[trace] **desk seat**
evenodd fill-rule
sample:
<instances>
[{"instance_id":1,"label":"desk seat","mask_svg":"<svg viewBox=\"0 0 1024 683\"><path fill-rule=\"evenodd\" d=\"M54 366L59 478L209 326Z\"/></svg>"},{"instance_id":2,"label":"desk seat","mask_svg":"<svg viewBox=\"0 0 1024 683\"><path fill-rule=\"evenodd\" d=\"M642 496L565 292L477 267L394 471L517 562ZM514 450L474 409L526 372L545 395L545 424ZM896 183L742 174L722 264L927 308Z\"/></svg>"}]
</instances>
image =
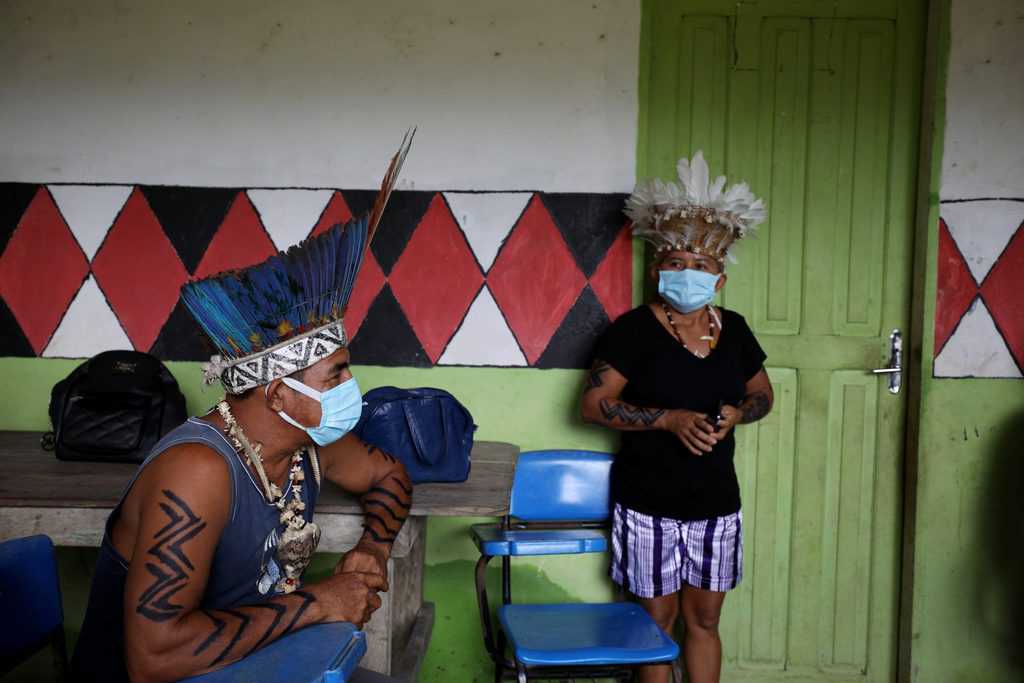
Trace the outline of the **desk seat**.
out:
<instances>
[{"instance_id":1,"label":"desk seat","mask_svg":"<svg viewBox=\"0 0 1024 683\"><path fill-rule=\"evenodd\" d=\"M247 657L220 670L185 679L178 683L342 683L349 678L367 649L365 634L350 623L337 622L310 626L294 632L258 650Z\"/></svg>"},{"instance_id":2,"label":"desk seat","mask_svg":"<svg viewBox=\"0 0 1024 683\"><path fill-rule=\"evenodd\" d=\"M588 665L627 665L670 662L678 656L678 647L638 604L622 602L599 604L510 604L500 607L498 613L501 624L515 651L516 659L529 667L558 667Z\"/></svg>"},{"instance_id":3,"label":"desk seat","mask_svg":"<svg viewBox=\"0 0 1024 683\"><path fill-rule=\"evenodd\" d=\"M607 532L601 529L515 529L503 530L493 524L479 524L472 527L473 538L481 553L492 556L529 556L559 554L571 554L605 552L608 546Z\"/></svg>"}]
</instances>

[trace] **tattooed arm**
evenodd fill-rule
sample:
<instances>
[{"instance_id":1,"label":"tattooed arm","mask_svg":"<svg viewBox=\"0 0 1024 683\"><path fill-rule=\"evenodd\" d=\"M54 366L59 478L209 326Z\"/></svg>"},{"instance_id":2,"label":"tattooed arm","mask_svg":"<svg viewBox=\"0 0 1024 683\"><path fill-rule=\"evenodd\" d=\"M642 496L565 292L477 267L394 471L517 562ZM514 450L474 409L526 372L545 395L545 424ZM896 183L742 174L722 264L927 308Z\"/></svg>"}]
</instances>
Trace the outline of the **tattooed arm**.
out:
<instances>
[{"instance_id":1,"label":"tattooed arm","mask_svg":"<svg viewBox=\"0 0 1024 683\"><path fill-rule=\"evenodd\" d=\"M717 440L714 428L706 415L683 409L670 410L657 408L634 406L619 399L628 380L613 367L601 359L596 359L588 377L581 404L582 417L587 422L598 424L624 431L653 430L666 430L674 433L689 451L697 455L711 451Z\"/></svg>"},{"instance_id":2,"label":"tattooed arm","mask_svg":"<svg viewBox=\"0 0 1024 683\"><path fill-rule=\"evenodd\" d=\"M723 420L717 425L718 429L715 436L721 439L737 424L748 424L759 420L768 414L772 408L774 399L772 386L765 370L761 368L745 385L745 397L738 407L726 406L722 408Z\"/></svg>"},{"instance_id":3,"label":"tattooed arm","mask_svg":"<svg viewBox=\"0 0 1024 683\"><path fill-rule=\"evenodd\" d=\"M201 606L217 543L229 516L231 483L227 466L217 454L202 446L191 444L172 448L145 468L126 499L120 516L112 530L112 542L129 563L124 598L125 664L132 680L153 683L175 680L225 666L291 631L313 623L347 620L362 625L380 602L374 591L384 585L379 576L346 573L257 605L207 610Z\"/></svg>"},{"instance_id":4,"label":"tattooed arm","mask_svg":"<svg viewBox=\"0 0 1024 683\"><path fill-rule=\"evenodd\" d=\"M356 546L345 554L335 569L336 572L353 571L381 574L387 584L387 561L390 556L392 545L411 510L413 487L404 466L395 458L372 445L365 443L352 433L320 451L325 477L347 491L359 495L364 512L364 532Z\"/></svg>"}]
</instances>

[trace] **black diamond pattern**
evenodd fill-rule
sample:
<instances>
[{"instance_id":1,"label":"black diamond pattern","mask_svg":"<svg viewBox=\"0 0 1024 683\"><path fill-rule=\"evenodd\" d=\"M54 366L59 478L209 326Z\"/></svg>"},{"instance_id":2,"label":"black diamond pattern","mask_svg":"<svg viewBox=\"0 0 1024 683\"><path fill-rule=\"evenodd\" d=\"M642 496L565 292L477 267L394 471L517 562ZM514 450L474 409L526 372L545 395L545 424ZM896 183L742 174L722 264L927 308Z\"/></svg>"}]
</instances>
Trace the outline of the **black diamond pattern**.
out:
<instances>
[{"instance_id":1,"label":"black diamond pattern","mask_svg":"<svg viewBox=\"0 0 1024 683\"><path fill-rule=\"evenodd\" d=\"M162 360L183 361L206 361L217 352L215 347L208 339L182 302L178 301L154 342L149 352Z\"/></svg>"},{"instance_id":2,"label":"black diamond pattern","mask_svg":"<svg viewBox=\"0 0 1024 683\"><path fill-rule=\"evenodd\" d=\"M2 297L0 297L0 357L35 357L36 353L22 331L18 322Z\"/></svg>"},{"instance_id":3,"label":"black diamond pattern","mask_svg":"<svg viewBox=\"0 0 1024 683\"><path fill-rule=\"evenodd\" d=\"M392 194L372 243L371 248L385 275L389 275L405 248L436 193L427 191L397 191ZM363 197L345 190L344 196L354 217L360 217L367 209L361 209ZM377 193L372 191L370 199L370 204Z\"/></svg>"},{"instance_id":4,"label":"black diamond pattern","mask_svg":"<svg viewBox=\"0 0 1024 683\"><path fill-rule=\"evenodd\" d=\"M423 348L388 285L385 285L372 304L356 335L349 345L353 365L409 366L418 367L430 367L431 363Z\"/></svg>"},{"instance_id":5,"label":"black diamond pattern","mask_svg":"<svg viewBox=\"0 0 1024 683\"><path fill-rule=\"evenodd\" d=\"M584 288L576 302L552 337L547 347L535 364L537 368L586 368L590 366L594 347L600 335L611 322L601 304L589 285Z\"/></svg>"},{"instance_id":6,"label":"black diamond pattern","mask_svg":"<svg viewBox=\"0 0 1024 683\"><path fill-rule=\"evenodd\" d=\"M154 213L189 273L193 274L222 223L239 190L231 188L209 188L166 186L144 186L140 188Z\"/></svg>"},{"instance_id":7,"label":"black diamond pattern","mask_svg":"<svg viewBox=\"0 0 1024 683\"><path fill-rule=\"evenodd\" d=\"M0 255L4 250L25 211L39 189L39 185L27 183L0 183Z\"/></svg>"},{"instance_id":8,"label":"black diamond pattern","mask_svg":"<svg viewBox=\"0 0 1024 683\"><path fill-rule=\"evenodd\" d=\"M587 278L592 276L604 258L611 245L619 234L626 221L622 211L626 195L616 194L572 193L544 193L541 198L566 242L577 263Z\"/></svg>"}]
</instances>

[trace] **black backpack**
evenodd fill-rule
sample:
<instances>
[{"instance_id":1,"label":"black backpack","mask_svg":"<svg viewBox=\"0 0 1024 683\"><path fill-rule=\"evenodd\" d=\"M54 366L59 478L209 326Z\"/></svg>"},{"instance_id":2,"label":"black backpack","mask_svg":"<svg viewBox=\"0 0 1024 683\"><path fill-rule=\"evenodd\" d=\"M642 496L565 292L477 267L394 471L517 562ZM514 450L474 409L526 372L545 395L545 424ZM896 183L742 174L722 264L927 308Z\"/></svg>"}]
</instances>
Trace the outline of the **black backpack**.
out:
<instances>
[{"instance_id":1,"label":"black backpack","mask_svg":"<svg viewBox=\"0 0 1024 683\"><path fill-rule=\"evenodd\" d=\"M141 462L160 438L187 419L185 399L174 378L165 366L154 356L136 351L108 351L99 354L81 365L53 387L49 411L54 433L44 436L43 447L55 451L58 458L64 460L89 460L113 462Z\"/></svg>"}]
</instances>

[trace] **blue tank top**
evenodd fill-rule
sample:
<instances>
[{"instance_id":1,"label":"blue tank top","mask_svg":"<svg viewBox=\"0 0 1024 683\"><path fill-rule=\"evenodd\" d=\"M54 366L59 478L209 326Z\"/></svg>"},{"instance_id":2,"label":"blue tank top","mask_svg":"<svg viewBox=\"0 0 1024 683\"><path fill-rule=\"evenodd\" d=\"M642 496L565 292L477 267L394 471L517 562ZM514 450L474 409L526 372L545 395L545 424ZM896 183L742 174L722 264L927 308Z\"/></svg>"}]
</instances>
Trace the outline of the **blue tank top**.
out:
<instances>
[{"instance_id":1,"label":"blue tank top","mask_svg":"<svg viewBox=\"0 0 1024 683\"><path fill-rule=\"evenodd\" d=\"M262 602L280 593L274 587L282 572L276 561L277 544L283 528L279 521L280 513L276 506L266 501L260 482L220 431L213 425L191 417L158 442L129 483L107 522L98 557L83 625L72 660L71 667L74 681L129 681L125 667L123 650L124 640L123 601L128 564L114 548L111 539L111 531L120 514L123 501L145 467L170 448L187 443L200 443L217 452L228 465L231 483L231 503L228 520L218 541L201 607L209 609L220 609ZM301 497L305 504L304 518L311 522L319 490L309 458L303 457L304 478ZM284 497L290 498L290 485L284 489Z\"/></svg>"}]
</instances>

